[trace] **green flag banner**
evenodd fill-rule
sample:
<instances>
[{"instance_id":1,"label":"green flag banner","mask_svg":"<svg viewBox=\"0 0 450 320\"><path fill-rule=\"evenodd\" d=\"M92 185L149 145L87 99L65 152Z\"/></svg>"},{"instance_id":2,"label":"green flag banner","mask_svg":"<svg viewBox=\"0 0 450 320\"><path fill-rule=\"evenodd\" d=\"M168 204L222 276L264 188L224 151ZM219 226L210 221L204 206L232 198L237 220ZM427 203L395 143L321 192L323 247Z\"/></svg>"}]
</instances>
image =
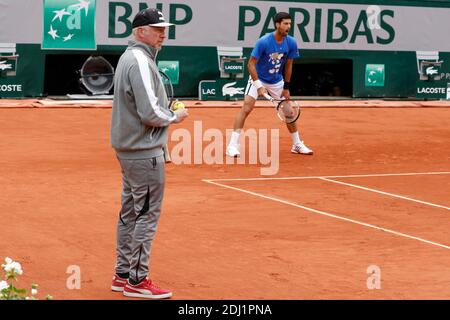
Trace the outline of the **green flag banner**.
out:
<instances>
[{"instance_id":1,"label":"green flag banner","mask_svg":"<svg viewBox=\"0 0 450 320\"><path fill-rule=\"evenodd\" d=\"M173 85L175 85L179 84L179 61L158 61L158 68L168 76L171 81Z\"/></svg>"},{"instance_id":2,"label":"green flag banner","mask_svg":"<svg viewBox=\"0 0 450 320\"><path fill-rule=\"evenodd\" d=\"M384 86L385 78L385 68L384 64L367 64L366 67L365 82L365 86L368 87L380 87Z\"/></svg>"},{"instance_id":3,"label":"green flag banner","mask_svg":"<svg viewBox=\"0 0 450 320\"><path fill-rule=\"evenodd\" d=\"M95 22L96 0L44 0L44 16L42 49L81 49L96 50L96 45Z\"/></svg>"}]
</instances>

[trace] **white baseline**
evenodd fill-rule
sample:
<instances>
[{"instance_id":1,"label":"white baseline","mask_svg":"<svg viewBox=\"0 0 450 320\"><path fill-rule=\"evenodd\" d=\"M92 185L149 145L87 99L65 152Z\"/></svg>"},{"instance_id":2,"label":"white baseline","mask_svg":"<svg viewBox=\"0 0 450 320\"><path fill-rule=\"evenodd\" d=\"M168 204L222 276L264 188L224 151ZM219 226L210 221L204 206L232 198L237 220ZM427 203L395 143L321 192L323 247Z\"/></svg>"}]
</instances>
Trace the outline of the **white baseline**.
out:
<instances>
[{"instance_id":1,"label":"white baseline","mask_svg":"<svg viewBox=\"0 0 450 320\"><path fill-rule=\"evenodd\" d=\"M321 176L308 176L286 177L275 177L259 178L261 177L255 178L235 178L213 179L206 179L204 180L217 182L220 181L256 181L279 180L295 180L310 179L331 178L329 179L336 178L348 178L371 177L377 177L400 176L404 176L427 175L446 175L450 174L450 172L420 172L418 173L398 173L376 174L343 175Z\"/></svg>"},{"instance_id":2,"label":"white baseline","mask_svg":"<svg viewBox=\"0 0 450 320\"><path fill-rule=\"evenodd\" d=\"M445 209L450 211L450 208L445 206L432 203L420 200L415 199L408 197L395 194L382 191L370 188L364 187L359 185L347 183L330 179L321 177L323 178L318 178L321 180L352 187L364 190L381 194L386 195L397 198L414 202L427 205Z\"/></svg>"},{"instance_id":3,"label":"white baseline","mask_svg":"<svg viewBox=\"0 0 450 320\"><path fill-rule=\"evenodd\" d=\"M303 209L307 211L321 215L340 220L359 225L393 234L398 236L415 240L428 244L450 250L450 246L449 246L410 235L374 225L366 223L352 219L347 218L334 214L300 205L295 203L273 197L268 196L258 193L250 191L240 188L230 186L216 182L212 180L207 180L203 179L204 182L225 188L241 192L262 198L270 200Z\"/></svg>"}]
</instances>

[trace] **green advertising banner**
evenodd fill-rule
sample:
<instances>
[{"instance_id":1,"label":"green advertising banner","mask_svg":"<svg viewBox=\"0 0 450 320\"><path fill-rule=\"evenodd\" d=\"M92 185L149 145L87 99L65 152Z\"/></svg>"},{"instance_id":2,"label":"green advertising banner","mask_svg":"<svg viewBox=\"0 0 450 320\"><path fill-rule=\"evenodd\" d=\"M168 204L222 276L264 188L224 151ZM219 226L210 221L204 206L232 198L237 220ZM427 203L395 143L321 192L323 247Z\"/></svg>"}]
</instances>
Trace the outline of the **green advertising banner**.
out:
<instances>
[{"instance_id":1,"label":"green advertising banner","mask_svg":"<svg viewBox=\"0 0 450 320\"><path fill-rule=\"evenodd\" d=\"M244 93L246 86L248 82L248 79L216 79L216 91L215 100L240 100L244 98Z\"/></svg>"},{"instance_id":2,"label":"green advertising banner","mask_svg":"<svg viewBox=\"0 0 450 320\"><path fill-rule=\"evenodd\" d=\"M434 82L426 81L421 81L417 81L417 86L416 97L422 99L450 99L450 84L443 80L441 81L432 81Z\"/></svg>"},{"instance_id":3,"label":"green advertising banner","mask_svg":"<svg viewBox=\"0 0 450 320\"><path fill-rule=\"evenodd\" d=\"M214 80L203 80L199 82L198 93L199 100L203 101L208 100L215 100L216 96L216 81Z\"/></svg>"},{"instance_id":4,"label":"green advertising banner","mask_svg":"<svg viewBox=\"0 0 450 320\"><path fill-rule=\"evenodd\" d=\"M244 71L244 62L238 61L227 61L229 62L224 62L224 72L227 73L232 74L236 74L243 73Z\"/></svg>"},{"instance_id":5,"label":"green advertising banner","mask_svg":"<svg viewBox=\"0 0 450 320\"><path fill-rule=\"evenodd\" d=\"M199 82L199 100L242 100L244 97L244 93L248 80L246 79L224 79L220 78L215 80L203 80Z\"/></svg>"},{"instance_id":6,"label":"green advertising banner","mask_svg":"<svg viewBox=\"0 0 450 320\"><path fill-rule=\"evenodd\" d=\"M44 13L42 49L67 49L96 50L96 35L95 30L96 0L44 0Z\"/></svg>"},{"instance_id":7,"label":"green advertising banner","mask_svg":"<svg viewBox=\"0 0 450 320\"><path fill-rule=\"evenodd\" d=\"M17 80L13 77L0 77L0 98L8 98L23 97L24 95L23 85L22 82Z\"/></svg>"},{"instance_id":8,"label":"green advertising banner","mask_svg":"<svg viewBox=\"0 0 450 320\"><path fill-rule=\"evenodd\" d=\"M366 66L365 81L365 86L368 87L382 87L384 86L385 78L385 65L383 64L367 64Z\"/></svg>"},{"instance_id":9,"label":"green advertising banner","mask_svg":"<svg viewBox=\"0 0 450 320\"><path fill-rule=\"evenodd\" d=\"M175 85L179 84L179 61L158 61L158 68L168 76L171 81L173 85Z\"/></svg>"}]
</instances>

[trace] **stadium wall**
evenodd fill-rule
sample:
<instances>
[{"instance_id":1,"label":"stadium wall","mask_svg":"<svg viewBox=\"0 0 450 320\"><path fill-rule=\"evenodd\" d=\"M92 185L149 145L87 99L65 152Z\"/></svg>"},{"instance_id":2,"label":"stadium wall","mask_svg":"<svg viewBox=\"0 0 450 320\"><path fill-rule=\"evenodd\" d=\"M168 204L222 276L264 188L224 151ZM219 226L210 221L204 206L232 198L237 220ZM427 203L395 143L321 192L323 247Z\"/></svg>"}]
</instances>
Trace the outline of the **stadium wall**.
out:
<instances>
[{"instance_id":1,"label":"stadium wall","mask_svg":"<svg viewBox=\"0 0 450 320\"><path fill-rule=\"evenodd\" d=\"M417 51L436 51L443 62L439 71L443 82L450 82L450 41L447 41L450 28L450 0L408 1L272 1L202 0L170 1L97 0L95 10L86 11L86 16L95 12L95 47L89 49L77 47L48 48L48 26L43 15L53 11L47 4L65 2L73 7L83 2L79 0L42 0L38 1L20 0L0 0L0 54L5 64L11 64L2 52L2 44L14 44L17 58L14 75L7 75L4 69L0 75L0 97L39 97L49 94L50 74L58 74L63 89L66 82L74 81L78 76L73 70L73 57L77 55L87 57L92 54L119 56L130 38L132 17L142 8L155 6L162 10L168 20L177 26L169 29L166 45L158 56L159 60L178 61L180 82L175 87L176 96L193 97L198 96L198 85L201 80L211 80L220 78L217 53L217 46L243 47L244 56L248 57L255 42L261 35L274 30L271 18L276 11L289 11L293 18L292 34L299 43L301 58L296 60L295 71L301 73L307 64L319 65L323 62L350 61L349 75L352 97L413 97L417 95L417 82L419 78L417 62ZM383 83L374 85L369 79L370 65L383 65ZM56 71L49 68L49 61L56 56L67 57L67 63L59 63ZM72 64L72 70L65 67Z\"/></svg>"}]
</instances>

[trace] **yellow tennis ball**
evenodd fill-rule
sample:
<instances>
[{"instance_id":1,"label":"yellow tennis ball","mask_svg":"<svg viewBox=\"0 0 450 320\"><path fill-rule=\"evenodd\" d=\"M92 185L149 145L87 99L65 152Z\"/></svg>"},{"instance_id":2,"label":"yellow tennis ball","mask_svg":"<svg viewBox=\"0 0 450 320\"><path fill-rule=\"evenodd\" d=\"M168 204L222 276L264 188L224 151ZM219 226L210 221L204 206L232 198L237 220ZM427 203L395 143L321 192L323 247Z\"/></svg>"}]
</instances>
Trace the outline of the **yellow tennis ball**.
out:
<instances>
[{"instance_id":1,"label":"yellow tennis ball","mask_svg":"<svg viewBox=\"0 0 450 320\"><path fill-rule=\"evenodd\" d=\"M177 101L173 104L172 108L174 112L175 111L179 109L185 108L185 106L183 102Z\"/></svg>"}]
</instances>

